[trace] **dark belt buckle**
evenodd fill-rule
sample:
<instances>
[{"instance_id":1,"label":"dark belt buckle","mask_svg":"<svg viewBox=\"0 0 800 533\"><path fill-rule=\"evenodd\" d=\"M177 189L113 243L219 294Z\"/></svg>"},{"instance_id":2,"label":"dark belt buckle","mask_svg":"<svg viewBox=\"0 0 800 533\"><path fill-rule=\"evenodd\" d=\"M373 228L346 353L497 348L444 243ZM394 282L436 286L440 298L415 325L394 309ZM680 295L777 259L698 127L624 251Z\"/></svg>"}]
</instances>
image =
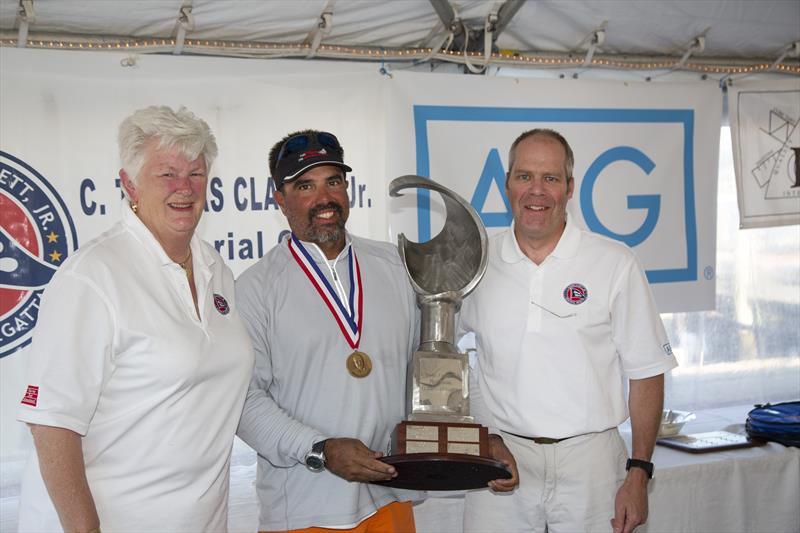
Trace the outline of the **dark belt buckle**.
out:
<instances>
[{"instance_id":1,"label":"dark belt buckle","mask_svg":"<svg viewBox=\"0 0 800 533\"><path fill-rule=\"evenodd\" d=\"M531 437L508 432L510 434L518 437L524 439L531 441L538 444L554 444L568 439L572 437L570 437L555 439L556 438L540 437Z\"/></svg>"},{"instance_id":2,"label":"dark belt buckle","mask_svg":"<svg viewBox=\"0 0 800 533\"><path fill-rule=\"evenodd\" d=\"M567 439L558 439L543 437L536 437L531 439L532 440L536 443L539 444L554 444L562 441Z\"/></svg>"}]
</instances>

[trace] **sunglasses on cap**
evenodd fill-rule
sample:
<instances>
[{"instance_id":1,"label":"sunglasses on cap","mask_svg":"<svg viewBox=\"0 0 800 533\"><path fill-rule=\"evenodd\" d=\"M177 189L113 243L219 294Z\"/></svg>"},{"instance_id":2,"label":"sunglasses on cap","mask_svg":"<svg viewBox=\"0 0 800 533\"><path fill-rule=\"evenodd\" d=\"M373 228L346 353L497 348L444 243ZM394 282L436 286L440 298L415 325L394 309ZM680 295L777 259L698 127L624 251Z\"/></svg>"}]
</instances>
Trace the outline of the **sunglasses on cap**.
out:
<instances>
[{"instance_id":1,"label":"sunglasses on cap","mask_svg":"<svg viewBox=\"0 0 800 533\"><path fill-rule=\"evenodd\" d=\"M280 163L283 158L289 155L305 151L314 141L323 147L329 148L339 152L342 150L338 140L334 135L326 132L319 132L315 133L305 133L294 135L285 141L276 159L276 163Z\"/></svg>"}]
</instances>

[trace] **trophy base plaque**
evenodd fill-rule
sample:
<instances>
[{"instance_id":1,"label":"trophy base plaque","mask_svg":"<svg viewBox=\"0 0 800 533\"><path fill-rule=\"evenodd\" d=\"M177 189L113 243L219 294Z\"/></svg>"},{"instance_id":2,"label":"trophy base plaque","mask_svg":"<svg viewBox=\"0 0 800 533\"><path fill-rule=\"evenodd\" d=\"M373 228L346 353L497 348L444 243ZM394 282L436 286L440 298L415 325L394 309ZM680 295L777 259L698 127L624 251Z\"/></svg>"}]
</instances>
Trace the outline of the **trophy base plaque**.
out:
<instances>
[{"instance_id":1,"label":"trophy base plaque","mask_svg":"<svg viewBox=\"0 0 800 533\"><path fill-rule=\"evenodd\" d=\"M438 491L467 490L486 487L489 481L497 479L507 479L513 476L503 463L484 457L461 454L438 454L416 453L418 454L395 455L382 458L383 462L395 466L399 475L391 480L374 483L386 486L403 489Z\"/></svg>"},{"instance_id":2,"label":"trophy base plaque","mask_svg":"<svg viewBox=\"0 0 800 533\"><path fill-rule=\"evenodd\" d=\"M445 422L404 421L397 425L392 437L393 454L380 460L396 467L398 474L394 479L377 483L389 487L419 490L462 490L486 487L488 482L495 479L508 479L513 475L504 464L489 458L488 441L488 429L478 424Z\"/></svg>"}]
</instances>

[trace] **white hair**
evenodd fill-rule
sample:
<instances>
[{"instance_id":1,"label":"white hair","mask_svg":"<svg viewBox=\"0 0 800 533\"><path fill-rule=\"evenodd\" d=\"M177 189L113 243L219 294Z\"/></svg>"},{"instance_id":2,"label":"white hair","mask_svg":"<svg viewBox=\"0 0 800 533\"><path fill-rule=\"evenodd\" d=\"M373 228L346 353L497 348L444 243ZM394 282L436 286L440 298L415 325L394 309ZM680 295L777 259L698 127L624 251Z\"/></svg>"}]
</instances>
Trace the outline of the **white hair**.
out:
<instances>
[{"instance_id":1,"label":"white hair","mask_svg":"<svg viewBox=\"0 0 800 533\"><path fill-rule=\"evenodd\" d=\"M137 182L139 173L144 163L144 146L152 139L159 139L158 149L177 148L187 160L192 161L203 154L208 172L218 152L215 138L207 123L182 106L177 112L166 106L151 106L136 111L120 123L118 140L121 164L123 168L133 182Z\"/></svg>"}]
</instances>

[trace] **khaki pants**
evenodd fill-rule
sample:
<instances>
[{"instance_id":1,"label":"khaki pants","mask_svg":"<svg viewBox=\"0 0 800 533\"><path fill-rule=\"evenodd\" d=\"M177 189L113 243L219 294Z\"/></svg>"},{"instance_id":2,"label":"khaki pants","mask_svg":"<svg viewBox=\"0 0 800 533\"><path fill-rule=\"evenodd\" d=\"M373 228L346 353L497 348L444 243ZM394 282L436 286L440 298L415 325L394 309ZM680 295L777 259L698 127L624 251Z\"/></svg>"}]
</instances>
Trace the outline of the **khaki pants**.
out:
<instances>
[{"instance_id":1,"label":"khaki pants","mask_svg":"<svg viewBox=\"0 0 800 533\"><path fill-rule=\"evenodd\" d=\"M614 502L617 490L625 478L625 465L628 454L626 447L616 428L604 432L582 435L553 444L537 444L527 439L504 433L502 437L515 458L519 469L520 485L512 493L494 493L487 489L468 492L465 499L464 533L515 532L543 532L547 529L548 533L570 533L594 531L611 532L610 520L614 517Z\"/></svg>"}]
</instances>

